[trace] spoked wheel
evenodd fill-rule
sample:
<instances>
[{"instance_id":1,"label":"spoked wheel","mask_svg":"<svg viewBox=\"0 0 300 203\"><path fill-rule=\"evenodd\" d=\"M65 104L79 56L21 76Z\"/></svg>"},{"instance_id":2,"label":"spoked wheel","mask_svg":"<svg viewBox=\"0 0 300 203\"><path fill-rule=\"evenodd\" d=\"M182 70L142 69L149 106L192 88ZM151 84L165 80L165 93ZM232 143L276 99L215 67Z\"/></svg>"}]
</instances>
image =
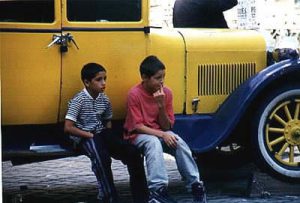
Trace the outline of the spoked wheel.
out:
<instances>
[{"instance_id":1,"label":"spoked wheel","mask_svg":"<svg viewBox=\"0 0 300 203\"><path fill-rule=\"evenodd\" d=\"M298 85L293 87L288 87L282 88L273 92L265 99L257 113L254 127L252 128L254 145L254 152L257 156L259 165L276 175L292 180L300 180L300 105L300 86Z\"/></svg>"}]
</instances>

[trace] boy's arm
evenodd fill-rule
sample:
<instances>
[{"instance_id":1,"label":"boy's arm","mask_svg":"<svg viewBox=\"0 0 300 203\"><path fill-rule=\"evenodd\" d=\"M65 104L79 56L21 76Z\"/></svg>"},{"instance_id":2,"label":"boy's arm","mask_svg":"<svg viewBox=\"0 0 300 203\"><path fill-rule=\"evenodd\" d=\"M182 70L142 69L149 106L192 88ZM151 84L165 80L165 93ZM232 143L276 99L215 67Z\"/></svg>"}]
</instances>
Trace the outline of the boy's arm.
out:
<instances>
[{"instance_id":1,"label":"boy's arm","mask_svg":"<svg viewBox=\"0 0 300 203\"><path fill-rule=\"evenodd\" d=\"M172 123L169 117L166 109L165 94L163 90L163 87L160 87L162 88L153 94L153 95L157 102L159 110L158 121L159 124L162 130L170 130L172 126Z\"/></svg>"},{"instance_id":2,"label":"boy's arm","mask_svg":"<svg viewBox=\"0 0 300 203\"><path fill-rule=\"evenodd\" d=\"M158 122L160 125L162 129L163 130L170 130L171 128L171 121L168 116L166 110L165 106L163 105L158 107L160 108L159 109Z\"/></svg>"},{"instance_id":3,"label":"boy's arm","mask_svg":"<svg viewBox=\"0 0 300 203\"><path fill-rule=\"evenodd\" d=\"M102 116L101 115L102 119L101 121L103 125L106 129L110 129L112 128L112 124L111 120L113 115L112 110L112 106L110 101L108 97L106 95L105 99L106 97L106 103L107 105L103 115Z\"/></svg>"},{"instance_id":4,"label":"boy's arm","mask_svg":"<svg viewBox=\"0 0 300 203\"><path fill-rule=\"evenodd\" d=\"M152 135L157 137L162 138L167 145L172 148L176 148L177 144L177 139L176 137L172 135L167 132L166 132L159 130L148 127L144 125L140 125L136 127L136 132L143 134L145 134Z\"/></svg>"},{"instance_id":5,"label":"boy's arm","mask_svg":"<svg viewBox=\"0 0 300 203\"><path fill-rule=\"evenodd\" d=\"M65 119L64 128L64 132L71 135L86 138L92 138L93 136L93 134L87 131L82 130L76 127L75 124L76 121L78 117L81 110L82 104L81 100L77 99L78 98L74 98L69 102L68 106L68 110Z\"/></svg>"},{"instance_id":6,"label":"boy's arm","mask_svg":"<svg viewBox=\"0 0 300 203\"><path fill-rule=\"evenodd\" d=\"M103 128L102 132L105 131L107 135L108 134L111 134L112 128L112 124L111 120L103 120L102 123L104 127L104 130Z\"/></svg>"},{"instance_id":7,"label":"boy's arm","mask_svg":"<svg viewBox=\"0 0 300 203\"><path fill-rule=\"evenodd\" d=\"M141 106L137 105L136 98L133 94L129 94L127 100L127 113L126 122L124 123L128 123L132 124L125 127L130 132L133 132L139 134L147 134L151 136L155 136L159 138L162 138L164 141L169 147L176 148L177 141L176 137L164 131L163 129L161 130L151 128L143 124L141 112L140 107ZM167 125L170 126L170 122L168 121L169 119L167 118ZM167 128L170 129L170 128L171 127Z\"/></svg>"},{"instance_id":8,"label":"boy's arm","mask_svg":"<svg viewBox=\"0 0 300 203\"><path fill-rule=\"evenodd\" d=\"M105 128L107 129L111 129L112 128L112 124L111 120L107 120L105 123Z\"/></svg>"},{"instance_id":9,"label":"boy's arm","mask_svg":"<svg viewBox=\"0 0 300 203\"><path fill-rule=\"evenodd\" d=\"M75 122L71 120L67 119L65 121L64 128L64 132L75 136L86 138L92 138L94 135L92 133L85 131L84 131L80 129L75 126Z\"/></svg>"}]
</instances>

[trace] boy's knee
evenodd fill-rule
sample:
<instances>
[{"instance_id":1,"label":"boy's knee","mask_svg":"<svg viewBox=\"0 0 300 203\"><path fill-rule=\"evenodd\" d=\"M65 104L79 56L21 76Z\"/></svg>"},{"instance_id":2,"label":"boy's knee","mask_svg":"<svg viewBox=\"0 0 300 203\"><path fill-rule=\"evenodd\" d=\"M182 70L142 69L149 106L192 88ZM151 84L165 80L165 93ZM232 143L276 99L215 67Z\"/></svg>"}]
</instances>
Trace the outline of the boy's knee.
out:
<instances>
[{"instance_id":1,"label":"boy's knee","mask_svg":"<svg viewBox=\"0 0 300 203\"><path fill-rule=\"evenodd\" d=\"M147 149L156 150L161 150L162 152L162 146L160 141L159 138L153 136L149 139L148 139L145 145L145 146Z\"/></svg>"},{"instance_id":2,"label":"boy's knee","mask_svg":"<svg viewBox=\"0 0 300 203\"><path fill-rule=\"evenodd\" d=\"M124 155L122 159L122 162L127 165L138 165L143 164L143 158L142 154L140 150L133 146L131 147L126 148L126 152L124 152Z\"/></svg>"},{"instance_id":3,"label":"boy's knee","mask_svg":"<svg viewBox=\"0 0 300 203\"><path fill-rule=\"evenodd\" d=\"M106 166L110 166L112 162L111 157L109 155L108 151L104 150L103 150L96 152L92 155L93 159L97 161L102 162L102 164Z\"/></svg>"},{"instance_id":4,"label":"boy's knee","mask_svg":"<svg viewBox=\"0 0 300 203\"><path fill-rule=\"evenodd\" d=\"M183 149L188 147L186 143L182 138L178 138L177 145L177 147Z\"/></svg>"},{"instance_id":5,"label":"boy's knee","mask_svg":"<svg viewBox=\"0 0 300 203\"><path fill-rule=\"evenodd\" d=\"M127 146L125 147L123 152L125 152L126 156L133 157L141 156L141 151L135 146L131 144L127 144L129 145L125 145Z\"/></svg>"}]
</instances>

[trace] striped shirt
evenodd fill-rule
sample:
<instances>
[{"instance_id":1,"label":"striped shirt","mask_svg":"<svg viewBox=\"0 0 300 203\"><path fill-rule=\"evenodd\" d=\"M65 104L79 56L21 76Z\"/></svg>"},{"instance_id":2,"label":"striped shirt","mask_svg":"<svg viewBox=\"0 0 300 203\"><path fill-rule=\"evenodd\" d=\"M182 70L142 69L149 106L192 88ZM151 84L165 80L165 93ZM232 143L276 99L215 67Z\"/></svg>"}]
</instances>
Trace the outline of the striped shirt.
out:
<instances>
[{"instance_id":1,"label":"striped shirt","mask_svg":"<svg viewBox=\"0 0 300 203\"><path fill-rule=\"evenodd\" d=\"M75 122L75 126L80 129L86 131L93 132L97 134L101 132L104 128L103 121L106 120L110 120L112 117L112 109L111 104L108 97L104 93L100 93L96 99L93 99L86 89L85 89L76 94L73 99L69 100L68 110L65 119L67 119Z\"/></svg>"}]
</instances>

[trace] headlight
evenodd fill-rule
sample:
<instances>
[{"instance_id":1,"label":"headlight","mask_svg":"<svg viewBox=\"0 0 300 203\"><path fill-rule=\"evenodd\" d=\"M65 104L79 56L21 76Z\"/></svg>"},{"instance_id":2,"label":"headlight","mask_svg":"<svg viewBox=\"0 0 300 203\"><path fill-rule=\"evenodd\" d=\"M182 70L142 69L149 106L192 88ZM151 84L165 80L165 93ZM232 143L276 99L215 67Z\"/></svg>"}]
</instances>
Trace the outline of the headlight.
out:
<instances>
[{"instance_id":1,"label":"headlight","mask_svg":"<svg viewBox=\"0 0 300 203\"><path fill-rule=\"evenodd\" d=\"M287 48L277 48L272 52L272 56L275 62L277 62L288 59L295 59L299 58L299 51L297 49Z\"/></svg>"}]
</instances>

